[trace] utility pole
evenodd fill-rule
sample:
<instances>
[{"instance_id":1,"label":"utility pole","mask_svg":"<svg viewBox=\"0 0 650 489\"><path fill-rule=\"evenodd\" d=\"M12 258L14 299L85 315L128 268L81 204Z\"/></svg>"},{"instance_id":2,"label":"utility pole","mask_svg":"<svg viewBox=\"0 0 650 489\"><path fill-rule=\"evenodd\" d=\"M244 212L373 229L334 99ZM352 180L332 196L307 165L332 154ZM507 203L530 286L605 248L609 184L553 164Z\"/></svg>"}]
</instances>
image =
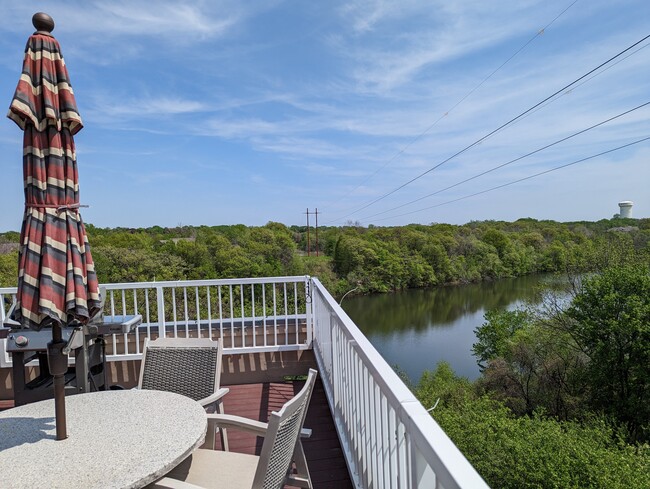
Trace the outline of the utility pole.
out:
<instances>
[{"instance_id":1,"label":"utility pole","mask_svg":"<svg viewBox=\"0 0 650 489\"><path fill-rule=\"evenodd\" d=\"M318 230L318 210L316 207L315 212L315 219L316 239L316 255L318 258L319 254L319 249Z\"/></svg>"},{"instance_id":2,"label":"utility pole","mask_svg":"<svg viewBox=\"0 0 650 489\"><path fill-rule=\"evenodd\" d=\"M309 219L309 215L310 213L308 207L306 211L307 221L307 251L309 257L310 255L310 236Z\"/></svg>"}]
</instances>

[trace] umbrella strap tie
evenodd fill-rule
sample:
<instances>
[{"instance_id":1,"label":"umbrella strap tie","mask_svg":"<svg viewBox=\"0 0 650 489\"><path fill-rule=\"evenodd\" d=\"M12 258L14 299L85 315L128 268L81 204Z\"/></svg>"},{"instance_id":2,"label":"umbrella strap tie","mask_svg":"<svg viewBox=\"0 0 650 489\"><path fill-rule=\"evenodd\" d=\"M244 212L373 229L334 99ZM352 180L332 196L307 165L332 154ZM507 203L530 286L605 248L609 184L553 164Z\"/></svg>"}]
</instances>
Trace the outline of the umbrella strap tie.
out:
<instances>
[{"instance_id":1,"label":"umbrella strap tie","mask_svg":"<svg viewBox=\"0 0 650 489\"><path fill-rule=\"evenodd\" d=\"M38 208L36 209L51 208L56 209L57 212L62 212L66 210L71 210L76 211L80 208L85 208L89 207L88 205L74 204L59 205L57 204L25 204L25 207L30 208Z\"/></svg>"}]
</instances>

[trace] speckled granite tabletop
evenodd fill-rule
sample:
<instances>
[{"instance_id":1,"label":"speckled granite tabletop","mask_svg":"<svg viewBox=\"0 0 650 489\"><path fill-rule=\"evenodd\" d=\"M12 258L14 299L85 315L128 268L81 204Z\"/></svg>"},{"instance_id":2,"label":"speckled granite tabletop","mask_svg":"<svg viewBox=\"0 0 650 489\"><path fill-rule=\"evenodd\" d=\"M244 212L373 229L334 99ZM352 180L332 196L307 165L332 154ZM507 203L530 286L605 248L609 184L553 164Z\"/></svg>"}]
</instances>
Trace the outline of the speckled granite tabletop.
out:
<instances>
[{"instance_id":1,"label":"speckled granite tabletop","mask_svg":"<svg viewBox=\"0 0 650 489\"><path fill-rule=\"evenodd\" d=\"M179 463L204 441L207 425L205 410L197 403L186 397L168 392L137 390L94 392L66 397L66 416L68 439L60 441L55 440L54 400L47 400L0 412L0 489L20 488L133 488L142 487L165 474Z\"/></svg>"}]
</instances>

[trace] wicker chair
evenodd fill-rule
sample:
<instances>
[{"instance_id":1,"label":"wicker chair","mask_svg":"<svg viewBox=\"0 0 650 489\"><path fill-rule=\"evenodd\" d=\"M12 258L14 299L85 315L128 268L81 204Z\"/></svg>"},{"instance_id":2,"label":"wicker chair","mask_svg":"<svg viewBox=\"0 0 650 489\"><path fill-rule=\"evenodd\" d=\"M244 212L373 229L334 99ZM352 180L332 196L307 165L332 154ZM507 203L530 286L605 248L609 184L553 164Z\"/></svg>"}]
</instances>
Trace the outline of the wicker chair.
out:
<instances>
[{"instance_id":1,"label":"wicker chair","mask_svg":"<svg viewBox=\"0 0 650 489\"><path fill-rule=\"evenodd\" d=\"M159 338L153 341L145 340L143 356L140 372L138 387L140 389L168 391L184 395L195 400L205 407L209 413L215 412L224 413L222 398L229 392L229 388L220 388L220 382L223 347L221 343L207 338ZM214 444L214 430L209 430L204 448ZM226 431L221 428L220 433L223 448L228 449L228 443Z\"/></svg>"},{"instance_id":2,"label":"wicker chair","mask_svg":"<svg viewBox=\"0 0 650 489\"><path fill-rule=\"evenodd\" d=\"M166 476L149 487L157 489L223 488L236 489L280 489L286 484L312 489L312 485L300 440L301 432L317 373L311 368L305 385L297 395L286 403L279 412L272 412L268 424L230 415L209 415L209 424L213 423L222 428L233 428L247 430L265 438L259 456L222 451L199 449ZM292 461L296 462L298 474L290 474Z\"/></svg>"}]
</instances>

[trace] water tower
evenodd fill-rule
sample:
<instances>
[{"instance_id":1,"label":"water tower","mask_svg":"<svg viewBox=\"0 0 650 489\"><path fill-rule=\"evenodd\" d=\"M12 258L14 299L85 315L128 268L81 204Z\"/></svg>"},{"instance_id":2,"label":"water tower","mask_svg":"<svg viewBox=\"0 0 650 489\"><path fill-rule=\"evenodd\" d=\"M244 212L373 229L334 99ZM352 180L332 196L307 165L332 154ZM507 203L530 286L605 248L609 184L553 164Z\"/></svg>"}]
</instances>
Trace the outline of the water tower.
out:
<instances>
[{"instance_id":1,"label":"water tower","mask_svg":"<svg viewBox=\"0 0 650 489\"><path fill-rule=\"evenodd\" d=\"M633 204L633 202L631 201L622 201L618 203L618 204L620 211L619 213L621 218L631 218L631 212Z\"/></svg>"}]
</instances>

